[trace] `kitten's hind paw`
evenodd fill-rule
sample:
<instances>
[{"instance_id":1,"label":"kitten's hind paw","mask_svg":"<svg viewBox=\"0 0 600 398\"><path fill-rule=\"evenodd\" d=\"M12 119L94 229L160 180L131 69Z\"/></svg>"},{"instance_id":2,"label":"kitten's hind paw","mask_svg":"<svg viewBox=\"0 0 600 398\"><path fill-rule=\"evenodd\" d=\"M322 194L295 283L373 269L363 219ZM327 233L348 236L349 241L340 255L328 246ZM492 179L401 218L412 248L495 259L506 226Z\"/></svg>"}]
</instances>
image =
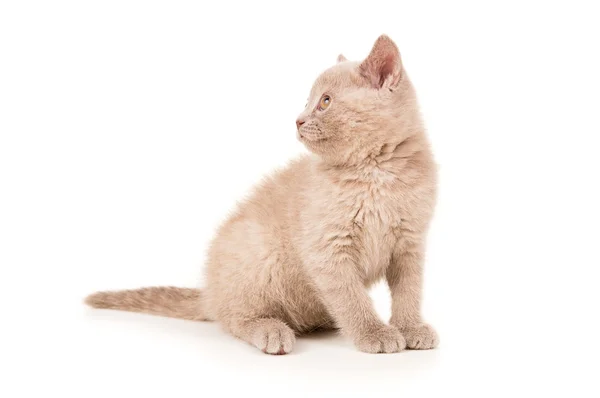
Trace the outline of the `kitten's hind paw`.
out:
<instances>
[{"instance_id":1,"label":"kitten's hind paw","mask_svg":"<svg viewBox=\"0 0 600 398\"><path fill-rule=\"evenodd\" d=\"M406 341L400 332L396 327L384 325L373 331L364 334L355 339L355 346L361 351L369 353L393 353L403 351L406 347Z\"/></svg>"},{"instance_id":2,"label":"kitten's hind paw","mask_svg":"<svg viewBox=\"0 0 600 398\"><path fill-rule=\"evenodd\" d=\"M275 319L264 319L257 324L254 333L253 344L265 353L275 355L283 355L291 352L295 341L295 336L294 331L283 322Z\"/></svg>"}]
</instances>

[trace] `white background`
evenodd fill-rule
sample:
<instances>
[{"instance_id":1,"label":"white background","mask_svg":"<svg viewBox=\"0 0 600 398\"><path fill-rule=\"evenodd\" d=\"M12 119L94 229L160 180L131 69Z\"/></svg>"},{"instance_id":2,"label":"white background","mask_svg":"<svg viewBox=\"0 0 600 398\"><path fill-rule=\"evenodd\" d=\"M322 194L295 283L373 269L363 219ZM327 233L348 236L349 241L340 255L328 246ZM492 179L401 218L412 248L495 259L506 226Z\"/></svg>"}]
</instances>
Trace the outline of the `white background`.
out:
<instances>
[{"instance_id":1,"label":"white background","mask_svg":"<svg viewBox=\"0 0 600 398\"><path fill-rule=\"evenodd\" d=\"M0 359L3 372L0 395L7 397L60 395L81 397L276 396L479 396L598 396L599 321L599 270L600 74L598 12L591 2L413 2L230 2L105 0L101 1L22 1L0 2ZM239 198L264 174L305 150L295 138L295 116L301 112L314 78L343 52L349 59L364 59L378 35L388 33L397 43L417 91L440 169L440 202L431 231L426 274L424 314L441 335L441 346L435 351L379 355L360 354L345 340L332 334L300 338L292 355L271 357L221 332L218 325L88 309L81 302L90 291L157 285L195 286L201 278L205 250L213 232ZM384 320L390 312L386 286L380 285L372 292Z\"/></svg>"}]
</instances>

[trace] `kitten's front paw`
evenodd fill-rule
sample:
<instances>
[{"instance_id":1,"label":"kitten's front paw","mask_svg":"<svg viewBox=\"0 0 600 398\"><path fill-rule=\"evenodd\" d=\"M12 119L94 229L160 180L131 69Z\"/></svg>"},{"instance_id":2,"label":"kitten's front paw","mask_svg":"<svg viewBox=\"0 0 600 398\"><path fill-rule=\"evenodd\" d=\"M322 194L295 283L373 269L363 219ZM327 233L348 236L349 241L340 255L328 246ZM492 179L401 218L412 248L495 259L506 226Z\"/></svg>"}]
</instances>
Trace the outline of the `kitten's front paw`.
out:
<instances>
[{"instance_id":1,"label":"kitten's front paw","mask_svg":"<svg viewBox=\"0 0 600 398\"><path fill-rule=\"evenodd\" d=\"M396 327L385 325L373 331L364 334L355 339L355 346L361 351L369 353L393 353L403 351L406 347L406 341L400 332Z\"/></svg>"},{"instance_id":2,"label":"kitten's front paw","mask_svg":"<svg viewBox=\"0 0 600 398\"><path fill-rule=\"evenodd\" d=\"M438 336L435 330L429 325L424 323L415 326L402 328L401 331L406 341L408 349L418 349L422 350L435 348L439 342Z\"/></svg>"}]
</instances>

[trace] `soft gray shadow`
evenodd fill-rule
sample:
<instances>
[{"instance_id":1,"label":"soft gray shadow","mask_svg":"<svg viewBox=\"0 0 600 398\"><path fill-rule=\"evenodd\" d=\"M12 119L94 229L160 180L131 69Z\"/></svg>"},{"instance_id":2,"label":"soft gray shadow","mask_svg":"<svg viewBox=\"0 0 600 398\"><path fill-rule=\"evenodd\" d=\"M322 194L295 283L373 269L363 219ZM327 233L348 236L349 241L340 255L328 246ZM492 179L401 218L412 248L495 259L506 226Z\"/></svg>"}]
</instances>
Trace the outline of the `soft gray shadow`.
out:
<instances>
[{"instance_id":1,"label":"soft gray shadow","mask_svg":"<svg viewBox=\"0 0 600 398\"><path fill-rule=\"evenodd\" d=\"M125 325L129 328L139 329L145 333L150 332L160 334L167 334L172 338L176 334L176 338L181 338L198 340L200 336L206 335L208 336L222 333L218 325L212 322L199 322L169 318L145 314L102 309L86 308L84 312L85 319L91 322L109 322L116 325Z\"/></svg>"},{"instance_id":2,"label":"soft gray shadow","mask_svg":"<svg viewBox=\"0 0 600 398\"><path fill-rule=\"evenodd\" d=\"M335 329L331 329L329 330L320 330L305 334L298 337L298 343L295 350L297 352L303 352L308 349L308 345L317 347L324 346L340 346L344 347L349 345L345 338L341 335L339 330Z\"/></svg>"},{"instance_id":3,"label":"soft gray shadow","mask_svg":"<svg viewBox=\"0 0 600 398\"><path fill-rule=\"evenodd\" d=\"M298 358L298 366L309 366L315 373L322 372L331 375L337 374L341 376L355 373L363 375L372 372L384 376L390 371L389 375L408 374L415 375L436 367L440 361L440 350L429 350L425 351L411 350L406 350L400 353L388 354L369 354L358 351L349 339L343 336L336 330L313 332L298 338L295 348L294 353Z\"/></svg>"},{"instance_id":4,"label":"soft gray shadow","mask_svg":"<svg viewBox=\"0 0 600 398\"><path fill-rule=\"evenodd\" d=\"M279 371L282 365L289 370L308 371L317 375L326 374L331 377L370 373L390 376L399 372L404 375L418 373L435 367L439 362L441 350L417 351L408 350L393 354L368 354L357 351L351 342L336 330L318 331L298 337L294 350L291 354L282 356L265 355L254 347L231 336L223 331L216 322L195 322L136 313L85 308L84 320L94 328L120 328L135 333L142 333L146 336L155 334L157 340L177 339L178 343L183 344L199 356L199 360L208 360L218 362L230 368L245 371L258 365L267 367L274 371Z\"/></svg>"}]
</instances>

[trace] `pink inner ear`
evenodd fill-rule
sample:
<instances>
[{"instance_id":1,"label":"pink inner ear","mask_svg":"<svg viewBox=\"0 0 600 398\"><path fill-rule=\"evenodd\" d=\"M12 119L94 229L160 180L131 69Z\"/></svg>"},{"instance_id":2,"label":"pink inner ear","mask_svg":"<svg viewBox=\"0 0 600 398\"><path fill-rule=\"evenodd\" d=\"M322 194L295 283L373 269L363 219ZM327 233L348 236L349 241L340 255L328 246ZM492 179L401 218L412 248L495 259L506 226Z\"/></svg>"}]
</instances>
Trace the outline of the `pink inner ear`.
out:
<instances>
[{"instance_id":1,"label":"pink inner ear","mask_svg":"<svg viewBox=\"0 0 600 398\"><path fill-rule=\"evenodd\" d=\"M384 84L385 79L389 76L395 71L397 65L395 58L393 54L387 54L379 72L380 76L380 86Z\"/></svg>"},{"instance_id":2,"label":"pink inner ear","mask_svg":"<svg viewBox=\"0 0 600 398\"><path fill-rule=\"evenodd\" d=\"M401 71L400 58L398 50L394 43L387 36L381 36L376 42L370 54L360 66L360 70L362 75L369 80L374 88L381 88L386 80L390 76L395 76L391 84L395 84L399 81Z\"/></svg>"}]
</instances>

